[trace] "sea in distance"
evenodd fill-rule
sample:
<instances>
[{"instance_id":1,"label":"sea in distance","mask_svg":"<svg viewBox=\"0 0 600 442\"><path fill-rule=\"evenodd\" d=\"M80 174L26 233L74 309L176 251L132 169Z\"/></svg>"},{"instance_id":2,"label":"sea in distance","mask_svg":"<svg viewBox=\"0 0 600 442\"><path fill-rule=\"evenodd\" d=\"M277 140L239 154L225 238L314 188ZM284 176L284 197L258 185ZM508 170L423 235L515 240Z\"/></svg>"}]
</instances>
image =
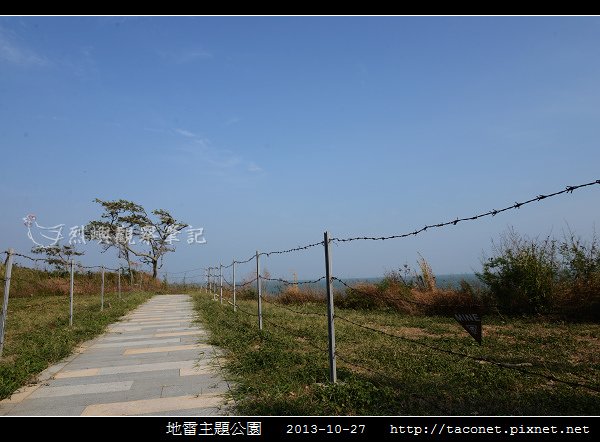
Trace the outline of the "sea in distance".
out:
<instances>
[{"instance_id":1,"label":"sea in distance","mask_svg":"<svg viewBox=\"0 0 600 442\"><path fill-rule=\"evenodd\" d=\"M447 274L435 275L437 288L459 289L461 281L465 281L474 287L479 287L483 285L474 273L464 273L460 274ZM263 280L262 289L269 294L276 294L282 291L286 284L278 281L271 281ZM384 277L367 277L365 278L339 278L348 285L352 286L358 283L369 283L376 284L382 281ZM340 281L334 280L333 285L334 290L339 290L343 291L345 287ZM325 281L323 280L316 283L310 283L309 286L316 288L325 288ZM301 286L307 281L299 280L297 285Z\"/></svg>"}]
</instances>

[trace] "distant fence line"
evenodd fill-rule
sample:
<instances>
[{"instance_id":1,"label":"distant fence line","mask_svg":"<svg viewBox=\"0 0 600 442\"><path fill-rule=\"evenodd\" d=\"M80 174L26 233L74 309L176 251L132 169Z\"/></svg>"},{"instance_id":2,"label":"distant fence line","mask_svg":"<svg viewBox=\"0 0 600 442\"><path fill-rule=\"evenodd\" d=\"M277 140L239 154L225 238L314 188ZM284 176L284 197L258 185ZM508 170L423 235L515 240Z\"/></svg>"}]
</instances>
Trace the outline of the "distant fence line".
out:
<instances>
[{"instance_id":1,"label":"distant fence line","mask_svg":"<svg viewBox=\"0 0 600 442\"><path fill-rule=\"evenodd\" d=\"M320 314L310 313L310 315L327 317L328 337L328 349L314 347L329 354L330 382L337 382L336 365L336 358L340 355L336 354L334 318L372 332L379 333L436 351L455 356L492 364L498 367L513 370L530 375L545 378L557 383L599 392L599 389L591 385L558 379L554 376L524 369L520 367L485 358L476 357L463 353L437 347L360 324L334 313L333 292L333 282L337 281L350 290L361 292L331 273L330 243L341 243L357 241L383 241L404 238L421 234L428 230L456 225L461 222L472 221L509 211L519 209L523 206L565 194L570 194L579 189L600 184L599 180L573 186L567 186L562 190L546 194L540 194L535 197L498 209L490 210L474 215L427 225L407 233L384 236L369 236L342 238L330 238L328 232L324 232L324 240L318 242L279 251L259 252L244 260L233 259L231 264L206 267L206 291L213 295L213 299L223 304L223 282L231 287L232 293L230 304L235 312L239 311L256 318L258 323L258 328L262 331L264 322L293 334L295 333L285 327L267 320L263 317L262 302L267 302L297 314L308 314L273 303L262 297L262 281L272 281L287 285L313 284L325 280L327 295L327 313ZM325 275L310 281L291 281L280 278L262 277L260 270L260 257L303 251L320 245L324 246L325 262ZM257 311L253 313L241 308L236 299L236 289L256 282L256 291ZM255 260L256 270L254 278L241 284L236 283L236 264L244 264ZM231 284L224 279L223 270L232 268ZM353 365L359 366L340 357L340 359ZM427 305L416 301L410 301L416 304Z\"/></svg>"},{"instance_id":2,"label":"distant fence line","mask_svg":"<svg viewBox=\"0 0 600 442\"><path fill-rule=\"evenodd\" d=\"M7 316L11 284L13 267L15 257L20 258L24 258L33 262L45 262L51 264L60 263L68 267L70 276L69 291L69 326L73 325L74 290L75 286L74 281L75 268L86 269L94 269L99 271L101 279L100 288L100 310L104 311L105 283L105 276L107 271L117 274L117 287L118 299L122 299L122 289L121 284L122 268L112 268L105 266L87 266L76 263L74 259L62 260L43 258L37 258L16 252L12 249L0 253L6 255L6 259L4 263L4 276L0 279L4 284L4 294L2 308L2 313L0 319L0 358L2 355L4 346Z\"/></svg>"}]
</instances>

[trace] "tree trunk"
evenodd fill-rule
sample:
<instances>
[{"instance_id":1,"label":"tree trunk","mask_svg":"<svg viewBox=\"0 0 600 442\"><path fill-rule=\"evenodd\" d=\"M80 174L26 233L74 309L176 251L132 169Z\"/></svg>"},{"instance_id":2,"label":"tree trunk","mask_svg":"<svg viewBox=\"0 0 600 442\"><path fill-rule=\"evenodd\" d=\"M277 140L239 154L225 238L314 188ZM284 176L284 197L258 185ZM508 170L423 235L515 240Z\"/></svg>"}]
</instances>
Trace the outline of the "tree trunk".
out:
<instances>
[{"instance_id":1,"label":"tree trunk","mask_svg":"<svg viewBox=\"0 0 600 442\"><path fill-rule=\"evenodd\" d=\"M129 255L127 255L128 268L130 279L130 285L133 286L133 275L132 271L131 260L129 259Z\"/></svg>"},{"instance_id":2,"label":"tree trunk","mask_svg":"<svg viewBox=\"0 0 600 442\"><path fill-rule=\"evenodd\" d=\"M157 270L158 260L154 260L152 263L153 267L153 279L157 279Z\"/></svg>"}]
</instances>

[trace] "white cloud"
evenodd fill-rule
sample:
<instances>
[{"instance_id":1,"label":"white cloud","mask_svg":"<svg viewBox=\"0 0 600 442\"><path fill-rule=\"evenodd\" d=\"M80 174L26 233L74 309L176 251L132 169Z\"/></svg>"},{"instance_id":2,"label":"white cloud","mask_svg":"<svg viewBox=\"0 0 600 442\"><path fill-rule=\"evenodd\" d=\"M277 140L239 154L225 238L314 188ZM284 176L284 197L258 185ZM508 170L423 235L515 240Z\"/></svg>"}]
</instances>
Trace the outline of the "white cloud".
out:
<instances>
[{"instance_id":1,"label":"white cloud","mask_svg":"<svg viewBox=\"0 0 600 442\"><path fill-rule=\"evenodd\" d=\"M181 135L188 140L182 145L175 149L179 158L183 156L195 164L204 164L209 166L215 172L221 174L226 174L235 173L245 167L247 172L254 173L264 172L262 168L252 161L246 162L242 156L233 151L215 146L210 140L186 129L180 128L173 128L172 131L177 134Z\"/></svg>"},{"instance_id":2,"label":"white cloud","mask_svg":"<svg viewBox=\"0 0 600 442\"><path fill-rule=\"evenodd\" d=\"M183 129L179 128L175 128L174 131L179 134L186 137L191 138L196 138L197 136L196 134L190 131Z\"/></svg>"},{"instance_id":3,"label":"white cloud","mask_svg":"<svg viewBox=\"0 0 600 442\"><path fill-rule=\"evenodd\" d=\"M263 172L263 169L255 163L254 162L250 162L248 165L247 169L249 172L256 173Z\"/></svg>"},{"instance_id":4,"label":"white cloud","mask_svg":"<svg viewBox=\"0 0 600 442\"><path fill-rule=\"evenodd\" d=\"M243 120L240 119L242 118L235 117L231 117L233 118L229 118L223 125L223 126L227 127L238 123Z\"/></svg>"},{"instance_id":5,"label":"white cloud","mask_svg":"<svg viewBox=\"0 0 600 442\"><path fill-rule=\"evenodd\" d=\"M44 66L49 64L47 59L39 55L32 50L25 47L14 42L15 38L9 38L8 33L2 29L0 29L0 61L11 64L24 67L35 66Z\"/></svg>"}]
</instances>

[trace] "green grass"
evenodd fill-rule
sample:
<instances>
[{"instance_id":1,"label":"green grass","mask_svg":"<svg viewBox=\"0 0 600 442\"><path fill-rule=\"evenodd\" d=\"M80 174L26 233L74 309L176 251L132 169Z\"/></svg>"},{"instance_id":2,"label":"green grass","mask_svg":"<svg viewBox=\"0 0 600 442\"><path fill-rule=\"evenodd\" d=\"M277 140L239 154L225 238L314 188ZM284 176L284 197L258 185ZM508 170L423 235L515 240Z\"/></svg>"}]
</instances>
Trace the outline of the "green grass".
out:
<instances>
[{"instance_id":1,"label":"green grass","mask_svg":"<svg viewBox=\"0 0 600 442\"><path fill-rule=\"evenodd\" d=\"M69 327L69 295L40 295L10 298L9 302L4 351L0 363L0 399L8 397L17 389L28 382L51 364L69 355L77 345L103 332L106 326L151 297L152 293L142 292L124 293L120 301L115 293L105 294L104 311L100 312L100 302L99 295L74 295L73 327Z\"/></svg>"},{"instance_id":2,"label":"green grass","mask_svg":"<svg viewBox=\"0 0 600 442\"><path fill-rule=\"evenodd\" d=\"M336 309L336 314L363 325L383 330L406 338L397 339L363 329L338 319L336 325L338 384L328 383L327 326L325 317L298 315L264 302L264 331L259 332L256 318L240 312L233 313L231 306L221 305L205 295L194 295L195 303L203 322L210 331L212 343L226 349L226 366L235 385L233 393L239 413L253 415L594 415L600 414L600 394L586 388L576 388L514 370L447 354L424 347L418 343L518 366L522 369L600 388L600 328L598 324L545 322L539 319L511 319L504 322L499 317L484 317L484 344L480 346L450 317L409 316L387 311L365 311ZM290 307L298 311L324 313L324 304L303 304ZM256 303L252 301L238 301L243 310L256 313Z\"/></svg>"}]
</instances>

